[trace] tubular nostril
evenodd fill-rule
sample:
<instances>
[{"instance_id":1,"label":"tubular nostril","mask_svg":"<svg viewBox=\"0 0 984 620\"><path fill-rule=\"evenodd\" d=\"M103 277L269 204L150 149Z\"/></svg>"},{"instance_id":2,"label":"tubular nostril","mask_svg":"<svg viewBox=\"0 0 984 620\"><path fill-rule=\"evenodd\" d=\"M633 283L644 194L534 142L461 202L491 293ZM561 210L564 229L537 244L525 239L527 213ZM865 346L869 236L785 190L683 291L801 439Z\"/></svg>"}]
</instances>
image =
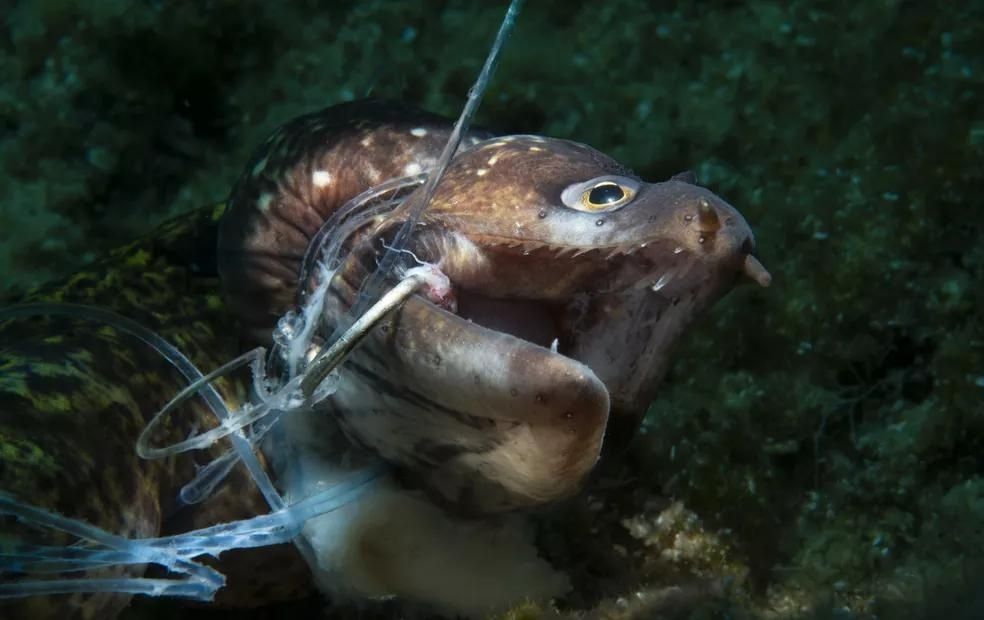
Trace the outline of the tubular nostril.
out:
<instances>
[{"instance_id":1,"label":"tubular nostril","mask_svg":"<svg viewBox=\"0 0 984 620\"><path fill-rule=\"evenodd\" d=\"M740 248L741 254L751 254L755 248L753 240L749 237L746 237L742 243Z\"/></svg>"},{"instance_id":2,"label":"tubular nostril","mask_svg":"<svg viewBox=\"0 0 984 620\"><path fill-rule=\"evenodd\" d=\"M741 270L748 277L762 287L767 287L771 284L772 276L757 258L751 254L747 254L743 262Z\"/></svg>"},{"instance_id":3,"label":"tubular nostril","mask_svg":"<svg viewBox=\"0 0 984 620\"><path fill-rule=\"evenodd\" d=\"M698 230L703 233L710 234L718 231L721 227L721 222L717 212L706 199L702 198L698 202Z\"/></svg>"}]
</instances>

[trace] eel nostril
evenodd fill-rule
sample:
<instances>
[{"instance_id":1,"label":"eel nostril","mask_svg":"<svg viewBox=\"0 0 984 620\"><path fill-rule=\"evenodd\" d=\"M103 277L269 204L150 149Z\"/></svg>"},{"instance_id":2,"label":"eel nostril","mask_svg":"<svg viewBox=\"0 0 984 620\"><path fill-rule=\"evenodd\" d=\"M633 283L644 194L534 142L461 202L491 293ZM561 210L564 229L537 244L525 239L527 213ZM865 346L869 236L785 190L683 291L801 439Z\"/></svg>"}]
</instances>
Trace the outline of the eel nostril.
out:
<instances>
[{"instance_id":1,"label":"eel nostril","mask_svg":"<svg viewBox=\"0 0 984 620\"><path fill-rule=\"evenodd\" d=\"M710 234L715 232L721 228L721 222L716 209L714 209L706 199L701 198L698 203L698 229L703 233Z\"/></svg>"},{"instance_id":2,"label":"eel nostril","mask_svg":"<svg viewBox=\"0 0 984 620\"><path fill-rule=\"evenodd\" d=\"M772 276L757 258L752 254L746 254L741 266L741 271L749 278L758 284L762 287L767 287L771 284Z\"/></svg>"}]
</instances>

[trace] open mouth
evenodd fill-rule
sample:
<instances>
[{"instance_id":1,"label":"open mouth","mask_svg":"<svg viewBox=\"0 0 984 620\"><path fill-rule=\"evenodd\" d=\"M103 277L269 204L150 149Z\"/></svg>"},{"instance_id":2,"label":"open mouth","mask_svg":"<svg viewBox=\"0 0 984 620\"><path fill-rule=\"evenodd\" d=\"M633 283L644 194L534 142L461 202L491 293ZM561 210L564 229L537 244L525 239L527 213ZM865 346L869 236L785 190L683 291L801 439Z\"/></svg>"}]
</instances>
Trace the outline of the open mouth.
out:
<instances>
[{"instance_id":1,"label":"open mouth","mask_svg":"<svg viewBox=\"0 0 984 620\"><path fill-rule=\"evenodd\" d=\"M628 250L595 249L580 252L567 250L565 257L552 250L511 252L499 252L492 260L494 271L509 273L513 261L525 260L524 272L533 273L537 264L544 284L537 291L528 287L529 276L517 281L525 282L523 290L513 290L507 285L477 289L466 282L455 283L456 315L479 327L516 338L549 350L555 356L589 368L606 385L611 405L608 444L621 444L630 438L649 405L669 361L670 350L694 319L731 288L742 272L765 285L767 274L745 245L725 260L705 261L698 255L664 243L641 243ZM560 288L551 287L549 282L567 279ZM536 257L537 252L550 256Z\"/></svg>"},{"instance_id":2,"label":"open mouth","mask_svg":"<svg viewBox=\"0 0 984 620\"><path fill-rule=\"evenodd\" d=\"M588 346L585 338L616 334L620 324L631 318L637 321L657 321L656 309L690 302L704 296L704 289L730 285L734 278L721 278L716 265L704 265L687 251L656 242L636 244L630 248L556 249L548 248L515 250L496 248L489 252L482 271L495 273L496 284L490 285L487 277L470 274L458 276L454 267L449 270L456 301L455 314L479 326L515 337L577 360ZM639 305L648 308L641 315Z\"/></svg>"},{"instance_id":3,"label":"open mouth","mask_svg":"<svg viewBox=\"0 0 984 620\"><path fill-rule=\"evenodd\" d=\"M565 306L558 302L516 299L492 298L472 291L460 290L457 295L457 314L463 318L494 331L506 333L562 354L568 353L569 344L565 336L564 351L560 349L560 338L565 335L562 330Z\"/></svg>"},{"instance_id":4,"label":"open mouth","mask_svg":"<svg viewBox=\"0 0 984 620\"><path fill-rule=\"evenodd\" d=\"M692 261L682 252L675 253L640 244L627 249L619 248L521 250L520 255L500 251L493 261L497 270L509 273L507 262L521 260L524 265L519 269L527 273L523 280L547 279L540 285L526 285L515 291L508 285L490 287L495 295L464 284L456 285L457 315L489 329L509 334L569 357L577 350L577 336L600 311L612 316L638 292L644 292L671 302L676 294L687 286L680 276L689 272ZM521 274L510 274L510 278L520 280Z\"/></svg>"},{"instance_id":5,"label":"open mouth","mask_svg":"<svg viewBox=\"0 0 984 620\"><path fill-rule=\"evenodd\" d=\"M511 296L510 291L501 291L495 296L461 286L456 289L457 315L483 327L511 335L568 357L574 357L578 346L578 335L587 329L587 323L598 319L598 313L605 314L611 321L628 310L625 306L633 302L636 293L647 293L668 303L673 303L673 296L680 288L676 275L687 271L683 266L660 267L624 252L615 257L605 257L603 250L591 250L574 259L579 263L594 263L602 268L593 268L575 285L560 293L554 292L542 297L532 297L527 290ZM578 265L569 265L577 270Z\"/></svg>"}]
</instances>

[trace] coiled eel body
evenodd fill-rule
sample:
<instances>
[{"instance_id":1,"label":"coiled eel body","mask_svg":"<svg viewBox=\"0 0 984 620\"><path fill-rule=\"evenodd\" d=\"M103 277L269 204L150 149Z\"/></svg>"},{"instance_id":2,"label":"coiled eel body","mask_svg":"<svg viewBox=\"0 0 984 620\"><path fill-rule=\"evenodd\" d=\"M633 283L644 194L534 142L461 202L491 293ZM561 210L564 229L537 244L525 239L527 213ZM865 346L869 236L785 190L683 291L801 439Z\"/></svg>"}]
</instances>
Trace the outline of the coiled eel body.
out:
<instances>
[{"instance_id":1,"label":"coiled eel body","mask_svg":"<svg viewBox=\"0 0 984 620\"><path fill-rule=\"evenodd\" d=\"M670 348L693 319L729 290L743 272L764 285L769 276L754 257L753 235L738 211L685 176L649 185L600 152L574 142L531 136L492 137L476 132L468 137L411 237L392 280L421 260L437 267L451 280L451 294L439 299L416 296L380 325L344 364L338 391L321 406L351 442L390 463L405 486L421 490L445 511L471 517L526 509L576 494L607 444L617 449L637 427L665 370ZM446 120L393 104L368 101L345 104L294 120L276 132L258 151L233 189L227 209L199 211L114 254L95 268L32 295L31 299L91 303L111 308L156 330L204 367L215 367L255 343L268 343L278 318L317 284L317 277L300 279L304 259L321 226L352 198L388 179L417 174L433 166L451 130ZM182 387L182 379L142 345L105 328L45 320L0 325L0 449L4 450L0 487L33 503L129 536L150 536L179 523L182 528L264 512L261 502L240 477L200 507L176 507L176 489L194 473L190 459L139 460L132 447L150 415ZM320 329L326 336L345 316L412 206L412 193L401 205L366 216L341 238L341 262L333 274ZM123 596L81 594L20 602L29 617L110 617L126 602ZM306 580L282 567L300 566L289 547L249 553L234 572L280 578L299 589ZM278 598L288 591L243 578L224 602L248 604L251 592ZM176 441L208 423L204 411L194 410L169 428L160 441ZM246 398L245 387L228 380L223 387L229 400ZM29 536L16 524L3 522L5 536ZM276 556L277 570L255 569Z\"/></svg>"}]
</instances>

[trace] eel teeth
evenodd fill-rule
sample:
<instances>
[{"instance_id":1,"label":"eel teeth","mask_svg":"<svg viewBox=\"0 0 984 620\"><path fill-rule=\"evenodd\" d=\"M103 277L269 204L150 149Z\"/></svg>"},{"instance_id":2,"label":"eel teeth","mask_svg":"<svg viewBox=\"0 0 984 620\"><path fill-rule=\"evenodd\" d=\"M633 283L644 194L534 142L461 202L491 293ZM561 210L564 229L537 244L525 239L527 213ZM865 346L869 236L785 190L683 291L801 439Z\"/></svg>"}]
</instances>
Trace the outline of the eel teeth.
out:
<instances>
[{"instance_id":1,"label":"eel teeth","mask_svg":"<svg viewBox=\"0 0 984 620\"><path fill-rule=\"evenodd\" d=\"M622 255L625 253L623 249L619 247L615 247L609 252L605 258L605 260L609 260L614 257Z\"/></svg>"},{"instance_id":2,"label":"eel teeth","mask_svg":"<svg viewBox=\"0 0 984 620\"><path fill-rule=\"evenodd\" d=\"M742 272L762 287L767 287L771 284L772 276L757 258L750 254L745 257L742 267Z\"/></svg>"},{"instance_id":3,"label":"eel teeth","mask_svg":"<svg viewBox=\"0 0 984 620\"><path fill-rule=\"evenodd\" d=\"M698 202L698 229L701 233L708 234L714 233L720 229L721 223L718 215L706 199L702 198Z\"/></svg>"}]
</instances>

